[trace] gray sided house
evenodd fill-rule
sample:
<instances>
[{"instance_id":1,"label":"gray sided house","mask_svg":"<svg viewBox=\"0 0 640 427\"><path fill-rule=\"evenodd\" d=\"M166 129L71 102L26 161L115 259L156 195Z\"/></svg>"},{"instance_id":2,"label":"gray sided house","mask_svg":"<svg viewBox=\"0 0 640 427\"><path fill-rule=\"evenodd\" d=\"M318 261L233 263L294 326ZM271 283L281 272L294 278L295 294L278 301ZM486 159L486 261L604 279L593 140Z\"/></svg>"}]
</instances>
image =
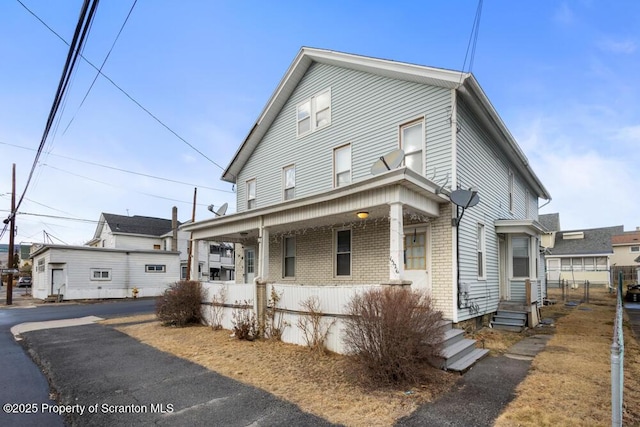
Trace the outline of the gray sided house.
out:
<instances>
[{"instance_id":1,"label":"gray sided house","mask_svg":"<svg viewBox=\"0 0 640 427\"><path fill-rule=\"evenodd\" d=\"M335 307L341 307L355 287L403 284L428 291L446 318L456 323L496 312L501 301L526 302L525 281L531 284L531 301L540 304L544 293L544 276L538 249L542 228L538 221L538 200L551 198L472 74L318 49L302 47L221 178L237 186L237 213L190 224L183 229L193 232L194 239L237 242L236 284L266 283L286 287L292 295L311 288L321 290L331 288ZM466 210L457 227L454 220L462 212L448 197L453 190L475 188L481 202ZM372 166L383 156L400 148L405 153L402 162L381 173L372 173Z\"/></svg>"},{"instance_id":2,"label":"gray sided house","mask_svg":"<svg viewBox=\"0 0 640 427\"><path fill-rule=\"evenodd\" d=\"M592 284L611 285L611 258L613 254L612 237L623 232L623 225L590 229L555 231L552 239L548 240L545 250L547 281L556 287L560 280L564 280L576 287L586 281Z\"/></svg>"}]
</instances>

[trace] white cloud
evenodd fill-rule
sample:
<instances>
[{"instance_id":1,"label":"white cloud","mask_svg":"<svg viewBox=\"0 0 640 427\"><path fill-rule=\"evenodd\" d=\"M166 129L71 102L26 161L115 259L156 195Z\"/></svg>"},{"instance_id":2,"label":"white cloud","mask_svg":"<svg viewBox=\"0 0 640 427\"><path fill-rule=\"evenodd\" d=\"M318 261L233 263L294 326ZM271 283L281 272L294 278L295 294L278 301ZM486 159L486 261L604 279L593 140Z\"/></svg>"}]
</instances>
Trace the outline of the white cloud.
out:
<instances>
[{"instance_id":1,"label":"white cloud","mask_svg":"<svg viewBox=\"0 0 640 427\"><path fill-rule=\"evenodd\" d=\"M630 54L634 53L637 49L637 43L632 40L621 40L605 39L598 42L597 45L600 49L606 52L617 54Z\"/></svg>"}]
</instances>

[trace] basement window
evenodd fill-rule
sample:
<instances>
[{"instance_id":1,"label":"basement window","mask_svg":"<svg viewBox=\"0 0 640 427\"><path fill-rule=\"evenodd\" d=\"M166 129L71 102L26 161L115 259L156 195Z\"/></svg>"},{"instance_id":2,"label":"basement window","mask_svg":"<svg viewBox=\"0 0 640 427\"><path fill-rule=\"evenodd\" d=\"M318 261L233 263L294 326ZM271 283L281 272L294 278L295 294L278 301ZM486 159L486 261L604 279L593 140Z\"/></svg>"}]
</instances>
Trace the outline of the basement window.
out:
<instances>
[{"instance_id":1,"label":"basement window","mask_svg":"<svg viewBox=\"0 0 640 427\"><path fill-rule=\"evenodd\" d=\"M145 265L145 272L154 273L165 273L166 271L166 265L165 265L146 264L148 265Z\"/></svg>"}]
</instances>

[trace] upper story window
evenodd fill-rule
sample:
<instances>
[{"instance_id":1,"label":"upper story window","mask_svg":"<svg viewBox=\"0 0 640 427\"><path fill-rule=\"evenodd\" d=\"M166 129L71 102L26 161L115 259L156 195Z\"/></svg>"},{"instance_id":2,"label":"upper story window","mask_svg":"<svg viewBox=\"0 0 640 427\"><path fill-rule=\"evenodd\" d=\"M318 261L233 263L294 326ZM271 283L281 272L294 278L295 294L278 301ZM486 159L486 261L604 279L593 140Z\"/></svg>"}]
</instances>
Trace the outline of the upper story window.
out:
<instances>
[{"instance_id":1,"label":"upper story window","mask_svg":"<svg viewBox=\"0 0 640 427\"><path fill-rule=\"evenodd\" d=\"M327 89L298 104L297 109L297 135L300 136L313 132L323 127L330 125L331 121L331 90Z\"/></svg>"},{"instance_id":2,"label":"upper story window","mask_svg":"<svg viewBox=\"0 0 640 427\"><path fill-rule=\"evenodd\" d=\"M530 194L528 189L526 190L525 191L525 218L529 219L530 217Z\"/></svg>"},{"instance_id":3,"label":"upper story window","mask_svg":"<svg viewBox=\"0 0 640 427\"><path fill-rule=\"evenodd\" d=\"M256 207L256 181L257 180L253 179L252 180L248 180L246 183L247 203L247 209L252 209Z\"/></svg>"},{"instance_id":4,"label":"upper story window","mask_svg":"<svg viewBox=\"0 0 640 427\"><path fill-rule=\"evenodd\" d=\"M420 119L420 120L405 124L400 127L400 148L404 149L405 157L405 166L423 176L423 156L424 134L424 120Z\"/></svg>"},{"instance_id":5,"label":"upper story window","mask_svg":"<svg viewBox=\"0 0 640 427\"><path fill-rule=\"evenodd\" d=\"M295 176L296 172L295 169L295 165L284 167L283 172L284 199L285 200L289 200L295 198Z\"/></svg>"},{"instance_id":6,"label":"upper story window","mask_svg":"<svg viewBox=\"0 0 640 427\"><path fill-rule=\"evenodd\" d=\"M334 186L337 187L351 183L351 145L346 145L341 147L334 149Z\"/></svg>"}]
</instances>

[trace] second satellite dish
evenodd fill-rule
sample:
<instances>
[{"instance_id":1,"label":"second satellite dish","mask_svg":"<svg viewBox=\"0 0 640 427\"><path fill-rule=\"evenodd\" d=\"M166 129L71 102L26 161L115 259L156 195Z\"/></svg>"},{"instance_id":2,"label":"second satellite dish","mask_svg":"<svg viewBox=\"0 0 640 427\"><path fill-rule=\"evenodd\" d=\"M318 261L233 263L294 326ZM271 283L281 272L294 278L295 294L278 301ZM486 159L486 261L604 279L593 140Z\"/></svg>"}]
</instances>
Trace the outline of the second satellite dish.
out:
<instances>
[{"instance_id":1,"label":"second satellite dish","mask_svg":"<svg viewBox=\"0 0 640 427\"><path fill-rule=\"evenodd\" d=\"M401 149L396 149L381 157L375 162L371 168L371 174L376 175L396 168L400 166L404 158L404 151Z\"/></svg>"},{"instance_id":2,"label":"second satellite dish","mask_svg":"<svg viewBox=\"0 0 640 427\"><path fill-rule=\"evenodd\" d=\"M472 207L478 204L479 200L478 192L473 190L467 190L459 189L451 192L450 199L453 203L466 209L467 208Z\"/></svg>"},{"instance_id":3,"label":"second satellite dish","mask_svg":"<svg viewBox=\"0 0 640 427\"><path fill-rule=\"evenodd\" d=\"M224 203L217 211L214 211L214 205L210 205L206 208L217 216L221 216L225 215L226 212L228 207L228 203Z\"/></svg>"}]
</instances>

